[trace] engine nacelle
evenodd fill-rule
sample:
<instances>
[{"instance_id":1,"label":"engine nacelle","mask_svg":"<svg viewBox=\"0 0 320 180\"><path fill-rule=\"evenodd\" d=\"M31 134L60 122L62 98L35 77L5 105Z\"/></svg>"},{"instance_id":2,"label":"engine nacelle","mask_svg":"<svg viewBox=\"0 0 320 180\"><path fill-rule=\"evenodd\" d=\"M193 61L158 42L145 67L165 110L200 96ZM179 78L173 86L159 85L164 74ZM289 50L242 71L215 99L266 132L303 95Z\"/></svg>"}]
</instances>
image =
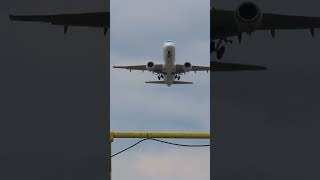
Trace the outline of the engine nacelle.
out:
<instances>
[{"instance_id":1,"label":"engine nacelle","mask_svg":"<svg viewBox=\"0 0 320 180\"><path fill-rule=\"evenodd\" d=\"M186 62L184 65L184 71L187 72L191 71L192 70L192 66L190 62Z\"/></svg>"},{"instance_id":2,"label":"engine nacelle","mask_svg":"<svg viewBox=\"0 0 320 180\"><path fill-rule=\"evenodd\" d=\"M263 15L260 9L257 5L252 2L243 2L236 8L235 15L234 14L236 24L239 31L244 32L250 33L256 30L261 24L263 19Z\"/></svg>"},{"instance_id":3,"label":"engine nacelle","mask_svg":"<svg viewBox=\"0 0 320 180\"><path fill-rule=\"evenodd\" d=\"M150 71L153 71L155 67L154 63L150 61L149 61L146 66L146 69Z\"/></svg>"}]
</instances>

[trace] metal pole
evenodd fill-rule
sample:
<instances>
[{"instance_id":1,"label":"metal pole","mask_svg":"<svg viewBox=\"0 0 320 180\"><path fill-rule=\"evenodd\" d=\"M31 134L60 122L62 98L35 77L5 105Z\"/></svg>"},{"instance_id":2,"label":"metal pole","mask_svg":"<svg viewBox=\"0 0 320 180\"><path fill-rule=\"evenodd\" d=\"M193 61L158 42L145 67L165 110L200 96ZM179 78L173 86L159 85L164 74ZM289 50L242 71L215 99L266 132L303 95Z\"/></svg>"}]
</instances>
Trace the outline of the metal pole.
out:
<instances>
[{"instance_id":1,"label":"metal pole","mask_svg":"<svg viewBox=\"0 0 320 180\"><path fill-rule=\"evenodd\" d=\"M114 131L110 131L110 180L111 180L112 176L111 175L111 168L112 164L111 159L111 149L112 151L111 145L113 141L114 138L159 138L178 139L210 139L210 133L194 132L126 132Z\"/></svg>"},{"instance_id":2,"label":"metal pole","mask_svg":"<svg viewBox=\"0 0 320 180\"><path fill-rule=\"evenodd\" d=\"M112 148L113 136L111 132L110 135L110 149L109 153L110 151L109 157L110 159L109 164L110 170L109 168L110 173L109 171L110 175L110 180L112 179L112 173L111 175L112 169L112 162L111 158L112 152Z\"/></svg>"}]
</instances>

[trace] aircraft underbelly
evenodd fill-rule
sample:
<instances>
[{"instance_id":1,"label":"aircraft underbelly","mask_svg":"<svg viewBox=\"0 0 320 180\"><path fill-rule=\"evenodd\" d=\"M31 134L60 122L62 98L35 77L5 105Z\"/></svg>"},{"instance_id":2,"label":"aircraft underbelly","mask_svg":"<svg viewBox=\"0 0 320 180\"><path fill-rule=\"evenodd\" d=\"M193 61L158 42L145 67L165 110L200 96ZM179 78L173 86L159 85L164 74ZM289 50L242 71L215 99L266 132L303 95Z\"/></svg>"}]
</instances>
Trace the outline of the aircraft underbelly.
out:
<instances>
[{"instance_id":1,"label":"aircraft underbelly","mask_svg":"<svg viewBox=\"0 0 320 180\"><path fill-rule=\"evenodd\" d=\"M165 76L164 74L164 80L169 87L174 81L174 75L170 74L166 74Z\"/></svg>"}]
</instances>

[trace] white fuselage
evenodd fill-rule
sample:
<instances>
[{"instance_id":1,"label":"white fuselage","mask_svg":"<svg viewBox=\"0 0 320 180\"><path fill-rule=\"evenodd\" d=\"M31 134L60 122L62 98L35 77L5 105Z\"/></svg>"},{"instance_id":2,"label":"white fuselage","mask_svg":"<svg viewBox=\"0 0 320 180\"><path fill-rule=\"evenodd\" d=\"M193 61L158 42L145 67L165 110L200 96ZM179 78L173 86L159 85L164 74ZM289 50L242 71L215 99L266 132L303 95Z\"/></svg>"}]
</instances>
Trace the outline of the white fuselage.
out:
<instances>
[{"instance_id":1,"label":"white fuselage","mask_svg":"<svg viewBox=\"0 0 320 180\"><path fill-rule=\"evenodd\" d=\"M164 43L163 48L163 58L164 62L163 67L163 78L165 83L169 86L174 82L175 78L175 45L172 41L168 41Z\"/></svg>"}]
</instances>

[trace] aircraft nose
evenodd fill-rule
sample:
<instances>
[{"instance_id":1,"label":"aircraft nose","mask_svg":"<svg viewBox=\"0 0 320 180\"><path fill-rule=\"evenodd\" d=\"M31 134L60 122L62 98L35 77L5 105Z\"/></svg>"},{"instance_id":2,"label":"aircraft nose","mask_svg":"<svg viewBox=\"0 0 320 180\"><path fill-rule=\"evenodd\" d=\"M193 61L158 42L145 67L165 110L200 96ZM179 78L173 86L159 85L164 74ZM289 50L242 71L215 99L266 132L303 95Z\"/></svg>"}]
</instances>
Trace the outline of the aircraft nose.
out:
<instances>
[{"instance_id":1,"label":"aircraft nose","mask_svg":"<svg viewBox=\"0 0 320 180\"><path fill-rule=\"evenodd\" d=\"M175 45L175 43L173 41L169 40L170 41L166 41L164 44L164 46L169 47L174 47Z\"/></svg>"}]
</instances>

